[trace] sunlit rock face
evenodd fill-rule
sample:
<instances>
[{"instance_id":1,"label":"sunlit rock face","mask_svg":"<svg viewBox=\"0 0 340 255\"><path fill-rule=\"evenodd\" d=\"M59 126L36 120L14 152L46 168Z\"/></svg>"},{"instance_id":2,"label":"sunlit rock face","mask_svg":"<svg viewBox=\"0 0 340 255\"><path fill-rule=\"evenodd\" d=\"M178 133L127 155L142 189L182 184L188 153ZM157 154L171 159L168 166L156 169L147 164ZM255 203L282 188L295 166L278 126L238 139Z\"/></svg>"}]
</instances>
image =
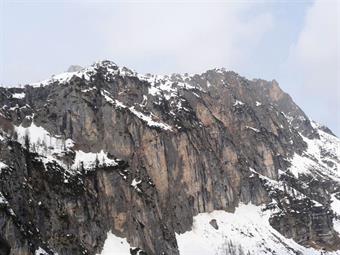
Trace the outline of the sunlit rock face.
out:
<instances>
[{"instance_id":1,"label":"sunlit rock face","mask_svg":"<svg viewBox=\"0 0 340 255\"><path fill-rule=\"evenodd\" d=\"M109 61L100 61L87 68L76 68L47 80L20 88L0 88L0 254L98 254L126 250L126 254L187 254L182 244L193 238L193 246L202 233L194 229L201 229L217 240L210 254L241 254L238 249L247 254L263 254L270 249L277 254L291 254L320 254L324 252L339 254L339 232L340 198L339 140L330 130L311 121L286 93L282 91L276 81L248 80L235 73L221 69L213 69L201 74L160 76L148 74L142 75ZM235 220L234 225L224 218L231 214L238 220L247 206L251 208L258 225L272 242L283 241L281 246L270 247L271 241L260 243L264 236L243 222ZM255 245L247 247L240 239L229 239L224 235L233 233L249 233ZM219 215L219 219L203 216L210 213ZM115 243L121 243L116 251L111 250ZM203 250L210 251L208 241Z\"/></svg>"}]
</instances>

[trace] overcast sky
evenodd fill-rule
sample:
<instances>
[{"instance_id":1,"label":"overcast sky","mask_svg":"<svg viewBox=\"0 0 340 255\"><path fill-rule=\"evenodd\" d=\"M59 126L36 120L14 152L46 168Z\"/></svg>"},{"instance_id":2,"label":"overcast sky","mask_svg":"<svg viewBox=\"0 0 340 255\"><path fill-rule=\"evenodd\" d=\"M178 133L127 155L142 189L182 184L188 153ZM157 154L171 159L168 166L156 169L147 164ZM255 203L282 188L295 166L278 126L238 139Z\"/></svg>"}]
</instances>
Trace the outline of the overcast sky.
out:
<instances>
[{"instance_id":1,"label":"overcast sky","mask_svg":"<svg viewBox=\"0 0 340 255\"><path fill-rule=\"evenodd\" d=\"M279 1L262 0L256 1L114 1L76 1L40 0L28 1L0 0L0 84L7 86L39 81L66 70L72 64L89 65L96 60L108 59L142 73L203 72L209 68L220 67L235 71L248 78L276 79L284 90L289 93L310 117L328 126L339 136L340 132L340 88L339 67L340 6L336 0L298 1L291 0Z\"/></svg>"}]
</instances>

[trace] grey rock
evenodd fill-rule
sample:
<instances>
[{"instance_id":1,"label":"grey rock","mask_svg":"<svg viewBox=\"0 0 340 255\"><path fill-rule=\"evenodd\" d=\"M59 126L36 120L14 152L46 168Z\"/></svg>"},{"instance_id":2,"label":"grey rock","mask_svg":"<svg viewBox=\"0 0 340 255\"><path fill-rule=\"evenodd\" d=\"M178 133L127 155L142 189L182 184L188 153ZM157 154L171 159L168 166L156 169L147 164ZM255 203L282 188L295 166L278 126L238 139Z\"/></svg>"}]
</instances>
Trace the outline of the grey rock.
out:
<instances>
[{"instance_id":1,"label":"grey rock","mask_svg":"<svg viewBox=\"0 0 340 255\"><path fill-rule=\"evenodd\" d=\"M212 219L209 223L211 226L217 230L219 229L219 227L217 223L216 219Z\"/></svg>"}]
</instances>

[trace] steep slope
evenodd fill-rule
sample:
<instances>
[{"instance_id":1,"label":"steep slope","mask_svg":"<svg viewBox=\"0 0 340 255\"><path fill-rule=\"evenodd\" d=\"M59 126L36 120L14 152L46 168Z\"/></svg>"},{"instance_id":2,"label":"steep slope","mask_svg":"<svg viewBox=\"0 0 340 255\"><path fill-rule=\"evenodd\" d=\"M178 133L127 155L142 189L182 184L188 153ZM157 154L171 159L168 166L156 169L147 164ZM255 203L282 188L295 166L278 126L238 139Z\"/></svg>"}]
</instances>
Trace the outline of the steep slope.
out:
<instances>
[{"instance_id":1,"label":"steep slope","mask_svg":"<svg viewBox=\"0 0 340 255\"><path fill-rule=\"evenodd\" d=\"M279 87L276 81L248 80L233 72L217 69L194 75L175 75L168 76L142 75L108 61L102 61L86 68L77 68L40 83L28 85L23 88L0 88L0 170L0 245L13 254L32 254L44 251L48 254L98 254L113 246L108 242L119 243L124 241L121 248L131 246L131 254L192 254L184 247L191 240L214 239L214 246L206 242L206 254L320 254L324 252L340 255L339 223L340 207L340 169L339 140L329 130L310 121L300 108ZM255 217L244 216L242 208L249 208ZM237 236L247 236L251 241L243 244ZM236 219L231 224L229 218Z\"/></svg>"}]
</instances>

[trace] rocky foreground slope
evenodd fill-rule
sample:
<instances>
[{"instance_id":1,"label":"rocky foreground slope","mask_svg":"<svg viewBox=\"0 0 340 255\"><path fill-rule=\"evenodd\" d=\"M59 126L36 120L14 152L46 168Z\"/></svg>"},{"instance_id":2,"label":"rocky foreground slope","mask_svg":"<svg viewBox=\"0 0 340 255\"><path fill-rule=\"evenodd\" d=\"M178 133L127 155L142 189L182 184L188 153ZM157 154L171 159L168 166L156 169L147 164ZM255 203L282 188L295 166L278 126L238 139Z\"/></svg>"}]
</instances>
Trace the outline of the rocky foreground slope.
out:
<instances>
[{"instance_id":1,"label":"rocky foreground slope","mask_svg":"<svg viewBox=\"0 0 340 255\"><path fill-rule=\"evenodd\" d=\"M54 76L49 80L19 88L0 88L0 254L24 255L29 254L186 254L340 254L340 141L330 130L311 121L286 93L281 90L276 81L248 80L233 72L217 69L194 75L175 75L168 76L142 75L108 61L100 61L89 67Z\"/></svg>"}]
</instances>

